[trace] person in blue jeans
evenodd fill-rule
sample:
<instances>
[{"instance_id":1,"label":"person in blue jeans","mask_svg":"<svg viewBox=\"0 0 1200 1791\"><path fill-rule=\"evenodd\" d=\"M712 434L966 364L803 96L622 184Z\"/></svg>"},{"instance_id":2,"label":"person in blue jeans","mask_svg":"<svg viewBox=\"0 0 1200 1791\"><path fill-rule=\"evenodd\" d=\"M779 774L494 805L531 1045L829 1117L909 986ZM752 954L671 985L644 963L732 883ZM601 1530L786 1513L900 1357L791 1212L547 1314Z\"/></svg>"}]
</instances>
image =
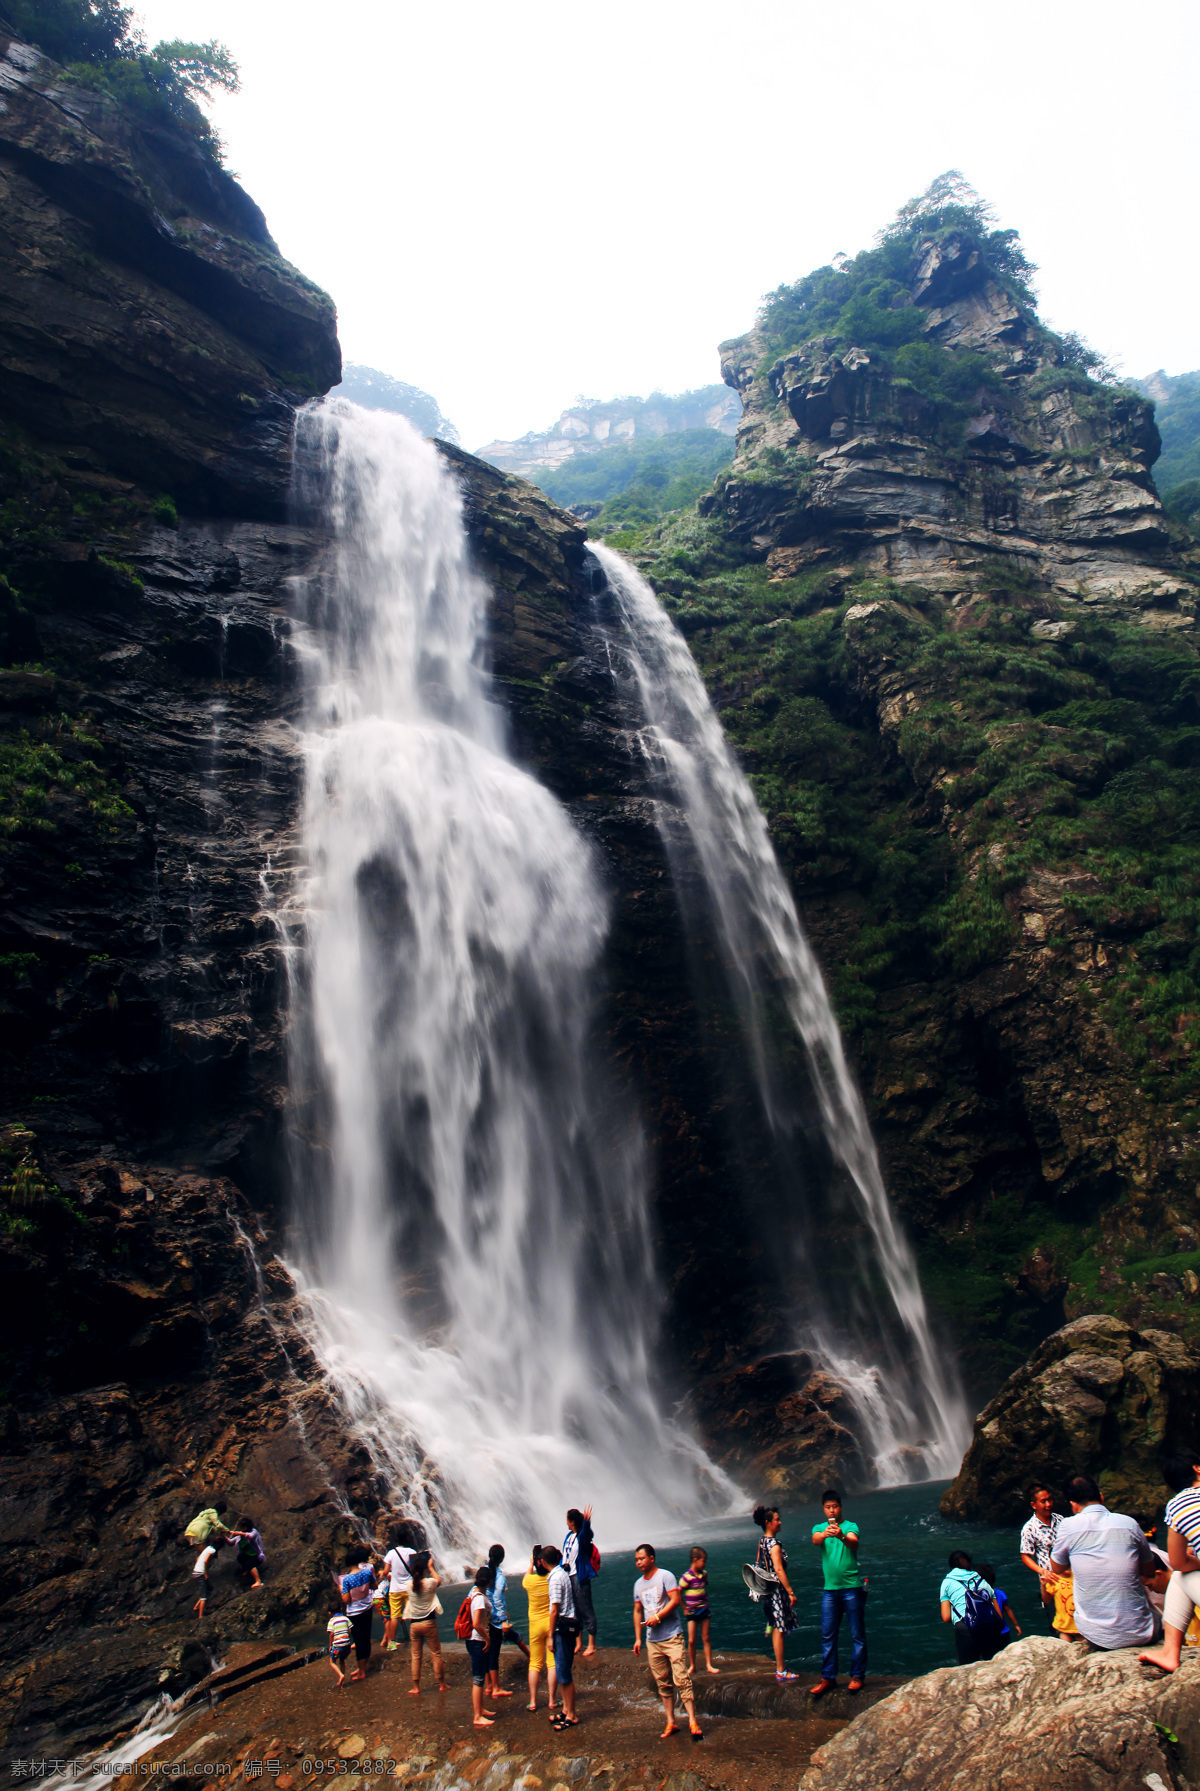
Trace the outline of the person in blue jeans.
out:
<instances>
[{"instance_id":1,"label":"person in blue jeans","mask_svg":"<svg viewBox=\"0 0 1200 1791\"><path fill-rule=\"evenodd\" d=\"M867 1663L865 1620L866 1587L857 1558L860 1537L857 1524L843 1518L841 1495L835 1488L823 1493L824 1522L812 1527L812 1545L821 1549L824 1583L821 1624L822 1644L822 1678L810 1690L814 1699L822 1696L836 1685L838 1666L838 1638L843 1612L848 1620L852 1645L851 1674L847 1689L852 1694L862 1689Z\"/></svg>"}]
</instances>

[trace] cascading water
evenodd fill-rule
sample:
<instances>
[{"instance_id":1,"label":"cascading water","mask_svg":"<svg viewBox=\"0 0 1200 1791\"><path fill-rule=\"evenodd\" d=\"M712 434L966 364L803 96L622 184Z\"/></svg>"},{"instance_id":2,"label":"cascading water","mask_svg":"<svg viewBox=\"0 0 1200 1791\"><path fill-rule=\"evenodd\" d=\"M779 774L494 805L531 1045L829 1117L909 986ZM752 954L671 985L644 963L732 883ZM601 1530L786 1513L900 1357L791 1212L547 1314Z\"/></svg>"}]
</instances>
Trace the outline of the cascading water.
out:
<instances>
[{"instance_id":1,"label":"cascading water","mask_svg":"<svg viewBox=\"0 0 1200 1791\"><path fill-rule=\"evenodd\" d=\"M705 894L769 1127L787 1145L796 1128L795 1110L779 1060L772 1010L779 1004L804 1044L812 1088L828 1149L847 1180L869 1245L860 1280L875 1284L886 1312L860 1301L857 1310L831 1312L821 1296L821 1273L808 1264L797 1318L799 1343L821 1358L845 1386L858 1411L881 1483L913 1478L914 1449L930 1476L956 1471L970 1433L969 1415L954 1374L934 1345L912 1253L892 1213L862 1099L847 1064L837 1022L752 790L731 752L689 649L645 580L613 550L596 543L592 546L620 612L621 629L609 642L631 670L645 725L641 735L657 787L659 824L680 893L697 881Z\"/></svg>"},{"instance_id":2,"label":"cascading water","mask_svg":"<svg viewBox=\"0 0 1200 1791\"><path fill-rule=\"evenodd\" d=\"M302 893L309 945L294 997L293 1095L301 1131L308 1102L328 1148L309 1150L298 1253L313 1344L398 1503L424 1520L436 1548L555 1536L567 1504L595 1500L613 1543L667 1513L725 1507L735 1490L656 1400L652 1363L659 1298L648 1236L641 1132L620 1090L606 1087L588 1049L593 984L607 928L606 904L586 843L552 795L511 761L480 658L487 592L468 565L459 494L437 453L400 418L329 399L300 414L296 446L298 502L333 534L333 564L306 585L297 634L310 670L304 834L311 879Z\"/></svg>"}]
</instances>

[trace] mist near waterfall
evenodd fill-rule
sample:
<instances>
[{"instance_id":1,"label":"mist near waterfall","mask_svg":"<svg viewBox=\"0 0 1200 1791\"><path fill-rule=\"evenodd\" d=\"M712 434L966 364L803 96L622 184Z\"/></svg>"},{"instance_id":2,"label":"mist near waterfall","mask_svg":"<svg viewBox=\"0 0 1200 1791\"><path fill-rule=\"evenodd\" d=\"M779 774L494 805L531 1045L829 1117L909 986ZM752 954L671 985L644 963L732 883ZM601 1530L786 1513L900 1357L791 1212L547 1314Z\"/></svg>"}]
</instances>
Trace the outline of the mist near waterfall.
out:
<instances>
[{"instance_id":1,"label":"mist near waterfall","mask_svg":"<svg viewBox=\"0 0 1200 1791\"><path fill-rule=\"evenodd\" d=\"M296 1252L306 1332L395 1506L425 1521L435 1547L477 1548L497 1536L555 1536L567 1504L595 1500L614 1544L650 1523L727 1508L737 1490L670 1415L654 1371L660 1295L648 1224L648 1173L641 1127L628 1093L609 1084L590 1046L599 959L608 930L608 903L589 847L555 797L512 761L482 659L488 590L469 567L459 493L437 452L400 417L329 399L300 413L296 442L298 510L324 524L335 543L327 566L298 592L296 640L306 666L304 882L297 898L306 940L292 995L292 1101L297 1150Z\"/></svg>"},{"instance_id":2,"label":"mist near waterfall","mask_svg":"<svg viewBox=\"0 0 1200 1791\"><path fill-rule=\"evenodd\" d=\"M681 903L695 926L713 931L767 1128L776 1140L781 1198L797 1186L795 1158L808 1148L801 1092L786 1060L789 1032L804 1045L809 1089L842 1196L857 1222L855 1285L838 1299L828 1269L811 1249L808 1213L780 1210L776 1227L781 1275L794 1287L795 1347L807 1349L845 1385L859 1415L868 1452L881 1484L954 1473L970 1435L970 1417L954 1367L932 1336L912 1252L889 1202L863 1102L848 1065L837 1021L749 781L736 762L686 642L640 574L607 544L591 543L620 618L607 632L616 675L633 688L644 724L639 737L658 799L656 814Z\"/></svg>"}]
</instances>

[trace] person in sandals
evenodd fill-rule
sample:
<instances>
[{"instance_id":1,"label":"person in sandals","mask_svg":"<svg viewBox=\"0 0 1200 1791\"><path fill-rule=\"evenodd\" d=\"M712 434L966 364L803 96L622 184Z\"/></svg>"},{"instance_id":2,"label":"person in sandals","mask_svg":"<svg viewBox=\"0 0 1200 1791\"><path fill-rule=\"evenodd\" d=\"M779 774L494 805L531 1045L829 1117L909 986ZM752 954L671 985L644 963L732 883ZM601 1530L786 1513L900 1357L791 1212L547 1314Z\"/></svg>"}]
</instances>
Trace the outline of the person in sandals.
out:
<instances>
[{"instance_id":1,"label":"person in sandals","mask_svg":"<svg viewBox=\"0 0 1200 1791\"><path fill-rule=\"evenodd\" d=\"M782 1521L778 1507L758 1506L753 1513L754 1522L764 1531L758 1546L755 1565L765 1579L774 1583L764 1602L776 1664L776 1680L781 1683L796 1682L800 1676L784 1668L785 1637L797 1628L795 1613L796 1595L790 1585L787 1570L787 1555L780 1540Z\"/></svg>"}]
</instances>

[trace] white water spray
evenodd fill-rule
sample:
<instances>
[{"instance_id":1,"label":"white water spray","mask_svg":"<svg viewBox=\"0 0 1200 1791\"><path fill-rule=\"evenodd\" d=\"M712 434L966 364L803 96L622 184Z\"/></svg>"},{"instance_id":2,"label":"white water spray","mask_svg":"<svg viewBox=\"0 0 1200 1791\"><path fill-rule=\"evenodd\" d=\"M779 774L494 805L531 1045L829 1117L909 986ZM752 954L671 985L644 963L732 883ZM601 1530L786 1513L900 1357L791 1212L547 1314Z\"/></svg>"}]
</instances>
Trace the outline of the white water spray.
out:
<instances>
[{"instance_id":1,"label":"white water spray","mask_svg":"<svg viewBox=\"0 0 1200 1791\"><path fill-rule=\"evenodd\" d=\"M458 492L437 452L400 418L329 400L301 414L297 437L299 499L331 529L336 551L326 577L309 582L303 637L311 678L304 833L312 880L304 893L309 941L305 986L298 994L293 1092L319 1090L329 1147L305 1212L301 1263L312 1342L397 1505L423 1519L436 1549L555 1538L567 1505L595 1501L610 1544L631 1543L636 1529L727 1505L736 1490L662 1411L652 1371L659 1297L650 1248L641 1133L621 1091L606 1087L589 1050L593 984L609 918L587 845L550 792L511 761L480 657L488 592L469 567Z\"/></svg>"},{"instance_id":2,"label":"white water spray","mask_svg":"<svg viewBox=\"0 0 1200 1791\"><path fill-rule=\"evenodd\" d=\"M969 1415L954 1373L934 1346L912 1253L891 1209L862 1099L847 1064L836 1018L771 843L766 821L729 747L689 648L645 580L611 548L592 544L625 624L623 640L646 723L642 738L660 787L659 826L681 887L693 865L698 868L712 910L769 1126L785 1138L794 1121L776 1097L780 1082L768 1022L769 992L778 991L805 1048L825 1136L835 1161L846 1171L872 1246L870 1266L878 1270L907 1343L908 1368L888 1345L887 1324L865 1324L861 1315L823 1314L813 1274L813 1304L802 1339L846 1386L860 1415L882 1484L913 1478L914 1450L930 1477L956 1472L970 1433Z\"/></svg>"}]
</instances>

